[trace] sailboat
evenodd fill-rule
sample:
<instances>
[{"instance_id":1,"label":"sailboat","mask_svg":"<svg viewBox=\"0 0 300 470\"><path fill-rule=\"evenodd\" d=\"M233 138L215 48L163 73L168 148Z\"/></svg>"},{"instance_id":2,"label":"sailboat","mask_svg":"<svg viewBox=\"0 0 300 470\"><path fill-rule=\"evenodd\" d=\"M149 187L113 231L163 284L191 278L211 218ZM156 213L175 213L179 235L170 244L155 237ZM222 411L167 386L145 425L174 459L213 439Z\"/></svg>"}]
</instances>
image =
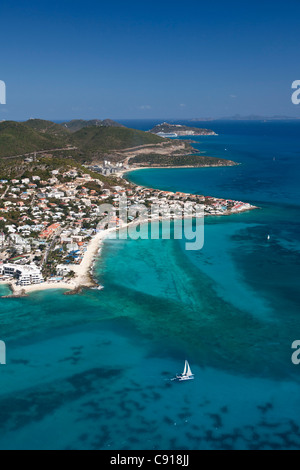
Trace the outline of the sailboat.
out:
<instances>
[{"instance_id":1,"label":"sailboat","mask_svg":"<svg viewBox=\"0 0 300 470\"><path fill-rule=\"evenodd\" d=\"M194 375L191 370L190 366L187 360L185 361L185 365L183 373L181 375L177 375L174 379L171 380L181 381L192 380L194 379Z\"/></svg>"}]
</instances>

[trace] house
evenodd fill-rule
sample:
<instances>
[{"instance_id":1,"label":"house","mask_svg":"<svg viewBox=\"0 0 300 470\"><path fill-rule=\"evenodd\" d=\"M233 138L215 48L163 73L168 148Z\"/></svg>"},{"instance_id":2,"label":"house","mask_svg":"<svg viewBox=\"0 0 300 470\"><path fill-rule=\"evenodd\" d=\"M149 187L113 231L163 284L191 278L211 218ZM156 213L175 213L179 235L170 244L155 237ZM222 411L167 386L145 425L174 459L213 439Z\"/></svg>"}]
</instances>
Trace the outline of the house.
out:
<instances>
[{"instance_id":1,"label":"house","mask_svg":"<svg viewBox=\"0 0 300 470\"><path fill-rule=\"evenodd\" d=\"M56 267L56 271L59 276L63 276L64 277L68 275L72 270L69 265L59 265Z\"/></svg>"},{"instance_id":2,"label":"house","mask_svg":"<svg viewBox=\"0 0 300 470\"><path fill-rule=\"evenodd\" d=\"M41 238L48 238L52 236L60 227L60 225L59 223L55 223L48 227L43 231L41 233L39 236ZM45 219L47 217L46 215Z\"/></svg>"}]
</instances>

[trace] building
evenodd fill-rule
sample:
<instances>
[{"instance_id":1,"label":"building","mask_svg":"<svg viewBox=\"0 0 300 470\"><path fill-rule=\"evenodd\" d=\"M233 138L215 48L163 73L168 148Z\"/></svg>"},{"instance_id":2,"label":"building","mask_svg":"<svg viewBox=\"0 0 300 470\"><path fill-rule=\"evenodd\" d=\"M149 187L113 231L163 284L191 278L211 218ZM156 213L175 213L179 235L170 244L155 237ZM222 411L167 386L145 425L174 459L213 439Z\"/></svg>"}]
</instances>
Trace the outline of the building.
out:
<instances>
[{"instance_id":1,"label":"building","mask_svg":"<svg viewBox=\"0 0 300 470\"><path fill-rule=\"evenodd\" d=\"M25 265L27 266L18 267L17 271L16 269L17 284L21 286L26 286L34 284L40 284L44 282L41 271L38 267L34 265L29 265L31 266Z\"/></svg>"},{"instance_id":2,"label":"building","mask_svg":"<svg viewBox=\"0 0 300 470\"><path fill-rule=\"evenodd\" d=\"M56 271L58 275L64 277L70 274L72 270L70 266L66 265L59 265L56 267Z\"/></svg>"},{"instance_id":3,"label":"building","mask_svg":"<svg viewBox=\"0 0 300 470\"><path fill-rule=\"evenodd\" d=\"M39 236L39 238L46 238L46 239L50 237L60 228L60 224L59 223L55 223L45 229Z\"/></svg>"},{"instance_id":4,"label":"building","mask_svg":"<svg viewBox=\"0 0 300 470\"><path fill-rule=\"evenodd\" d=\"M0 274L4 276L17 278L17 285L24 286L35 284L39 284L44 282L40 268L35 265L27 265L23 266L15 264L8 263L0 265Z\"/></svg>"}]
</instances>

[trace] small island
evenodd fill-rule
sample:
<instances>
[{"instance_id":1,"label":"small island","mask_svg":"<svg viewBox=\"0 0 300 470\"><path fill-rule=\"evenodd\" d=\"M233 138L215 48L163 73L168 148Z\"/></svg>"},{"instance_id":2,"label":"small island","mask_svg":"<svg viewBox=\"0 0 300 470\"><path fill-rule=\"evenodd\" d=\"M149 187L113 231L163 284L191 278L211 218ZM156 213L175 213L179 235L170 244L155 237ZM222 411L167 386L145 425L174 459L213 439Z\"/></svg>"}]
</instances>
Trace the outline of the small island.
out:
<instances>
[{"instance_id":1,"label":"small island","mask_svg":"<svg viewBox=\"0 0 300 470\"><path fill-rule=\"evenodd\" d=\"M177 124L170 124L165 122L158 125L149 131L150 133L158 135L162 137L171 137L192 136L196 136L203 135L201 136L210 135L217 135L215 132L209 129L203 129L195 127L191 127Z\"/></svg>"}]
</instances>

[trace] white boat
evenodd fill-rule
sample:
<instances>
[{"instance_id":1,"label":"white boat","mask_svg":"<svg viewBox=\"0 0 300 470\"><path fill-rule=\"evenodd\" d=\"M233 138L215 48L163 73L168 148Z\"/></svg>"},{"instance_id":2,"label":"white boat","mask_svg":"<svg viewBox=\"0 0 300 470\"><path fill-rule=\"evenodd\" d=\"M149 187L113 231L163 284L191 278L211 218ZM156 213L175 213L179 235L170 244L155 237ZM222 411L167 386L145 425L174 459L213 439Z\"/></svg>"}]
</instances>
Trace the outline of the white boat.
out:
<instances>
[{"instance_id":1,"label":"white boat","mask_svg":"<svg viewBox=\"0 0 300 470\"><path fill-rule=\"evenodd\" d=\"M178 134L176 133L168 133L160 132L156 134L159 136L165 138L171 138L178 137Z\"/></svg>"},{"instance_id":2,"label":"white boat","mask_svg":"<svg viewBox=\"0 0 300 470\"><path fill-rule=\"evenodd\" d=\"M191 370L190 366L187 360L185 361L185 365L183 373L181 375L177 375L174 379L171 380L181 381L192 380L194 379L194 375Z\"/></svg>"},{"instance_id":3,"label":"white boat","mask_svg":"<svg viewBox=\"0 0 300 470\"><path fill-rule=\"evenodd\" d=\"M268 234L267 240L270 241L271 240L271 236L269 235Z\"/></svg>"}]
</instances>

